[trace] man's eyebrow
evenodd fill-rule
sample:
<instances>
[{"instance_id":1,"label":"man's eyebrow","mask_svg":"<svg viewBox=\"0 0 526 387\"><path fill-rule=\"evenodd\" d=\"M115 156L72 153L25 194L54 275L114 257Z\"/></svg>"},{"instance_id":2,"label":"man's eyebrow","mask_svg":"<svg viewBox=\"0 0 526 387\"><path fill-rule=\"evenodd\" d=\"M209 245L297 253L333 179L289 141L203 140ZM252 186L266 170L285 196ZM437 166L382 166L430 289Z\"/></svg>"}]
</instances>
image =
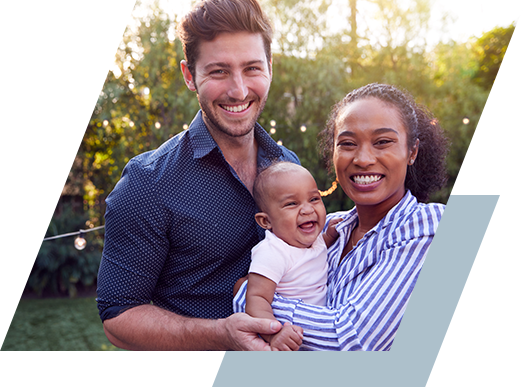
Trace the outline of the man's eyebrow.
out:
<instances>
[{"instance_id":1,"label":"man's eyebrow","mask_svg":"<svg viewBox=\"0 0 526 387\"><path fill-rule=\"evenodd\" d=\"M229 63L223 62L212 62L204 66L204 70L208 70L211 68L222 68L229 69L232 67ZM257 59L258 60L253 60L245 62L241 64L242 67L246 67L256 65L264 65L265 61Z\"/></svg>"},{"instance_id":2,"label":"man's eyebrow","mask_svg":"<svg viewBox=\"0 0 526 387\"><path fill-rule=\"evenodd\" d=\"M207 70L211 68L218 68L216 67L223 68L228 68L232 67L227 63L223 62L213 62L204 66L204 69Z\"/></svg>"}]
</instances>

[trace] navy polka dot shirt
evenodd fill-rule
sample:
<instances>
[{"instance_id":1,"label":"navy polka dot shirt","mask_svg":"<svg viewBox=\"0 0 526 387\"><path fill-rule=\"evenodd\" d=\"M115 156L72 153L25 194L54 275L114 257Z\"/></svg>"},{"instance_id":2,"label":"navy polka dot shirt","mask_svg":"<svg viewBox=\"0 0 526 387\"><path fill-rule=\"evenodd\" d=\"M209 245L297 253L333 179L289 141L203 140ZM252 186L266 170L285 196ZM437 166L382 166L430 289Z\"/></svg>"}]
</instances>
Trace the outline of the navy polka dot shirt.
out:
<instances>
[{"instance_id":1,"label":"navy polka dot shirt","mask_svg":"<svg viewBox=\"0 0 526 387\"><path fill-rule=\"evenodd\" d=\"M264 230L258 227L254 219L257 208L250 193L227 162L205 126L199 111L189 129L166 142L159 149L134 157L124 169L120 180L106 201L107 207L105 218L105 244L98 276L97 301L101 320L114 317L132 307L150 303L184 316L207 318L224 318L232 313L233 284L249 270L251 248L264 238ZM258 146L258 166L264 166L277 159L300 163L293 152L277 145L260 125L256 123L255 136Z\"/></svg>"}]
</instances>

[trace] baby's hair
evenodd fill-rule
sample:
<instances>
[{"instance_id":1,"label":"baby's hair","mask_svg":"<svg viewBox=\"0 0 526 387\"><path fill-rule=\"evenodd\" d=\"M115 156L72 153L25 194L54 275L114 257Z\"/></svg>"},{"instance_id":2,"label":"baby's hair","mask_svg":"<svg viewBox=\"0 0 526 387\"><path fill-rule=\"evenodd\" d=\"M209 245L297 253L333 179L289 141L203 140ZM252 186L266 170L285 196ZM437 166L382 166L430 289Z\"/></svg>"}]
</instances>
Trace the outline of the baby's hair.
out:
<instances>
[{"instance_id":1,"label":"baby's hair","mask_svg":"<svg viewBox=\"0 0 526 387\"><path fill-rule=\"evenodd\" d=\"M334 136L339 115L343 108L355 101L370 98L376 98L394 107L399 112L399 116L407 131L407 146L410 152L419 139L419 150L414 164L407 167L405 186L420 202L428 202L430 194L442 188L447 180L446 159L449 143L438 121L426 107L416 104L413 97L408 93L391 85L372 83L352 91L343 99L334 105L330 114L325 128L320 134L320 146L327 168L331 172L333 168Z\"/></svg>"},{"instance_id":2,"label":"baby's hair","mask_svg":"<svg viewBox=\"0 0 526 387\"><path fill-rule=\"evenodd\" d=\"M300 165L291 162L285 161L274 161L269 165L259 170L255 179L253 187L253 196L257 206L261 211L265 211L266 205L265 201L268 195L268 192L266 192L266 183L270 177L273 173L288 170L292 168L297 168L306 169Z\"/></svg>"}]
</instances>

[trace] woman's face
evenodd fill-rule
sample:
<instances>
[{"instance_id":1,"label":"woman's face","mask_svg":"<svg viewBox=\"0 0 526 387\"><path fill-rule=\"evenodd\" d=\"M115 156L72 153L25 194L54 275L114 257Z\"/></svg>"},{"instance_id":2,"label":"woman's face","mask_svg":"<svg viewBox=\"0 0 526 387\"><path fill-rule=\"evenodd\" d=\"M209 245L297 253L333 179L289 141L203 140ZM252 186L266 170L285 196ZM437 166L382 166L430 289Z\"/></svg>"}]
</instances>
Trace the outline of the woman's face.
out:
<instances>
[{"instance_id":1,"label":"woman's face","mask_svg":"<svg viewBox=\"0 0 526 387\"><path fill-rule=\"evenodd\" d=\"M398 110L394 106L372 97L353 102L342 109L336 121L333 163L335 168L338 180L345 193L354 201L358 208L362 206L376 206L378 210L386 212L400 201L405 193L405 180L407 167L416 156L418 149L418 144L409 152L407 144L407 131L400 118Z\"/></svg>"}]
</instances>

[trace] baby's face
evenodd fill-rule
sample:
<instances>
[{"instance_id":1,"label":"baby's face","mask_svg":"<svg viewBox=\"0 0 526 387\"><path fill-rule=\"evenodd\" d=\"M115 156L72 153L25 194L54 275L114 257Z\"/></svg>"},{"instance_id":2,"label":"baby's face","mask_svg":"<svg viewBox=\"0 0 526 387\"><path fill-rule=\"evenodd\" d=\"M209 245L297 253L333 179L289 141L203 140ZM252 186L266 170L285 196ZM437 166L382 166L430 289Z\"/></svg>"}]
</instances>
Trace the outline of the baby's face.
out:
<instances>
[{"instance_id":1,"label":"baby's face","mask_svg":"<svg viewBox=\"0 0 526 387\"><path fill-rule=\"evenodd\" d=\"M271 227L271 231L278 237L290 245L301 248L306 248L312 245L324 227L326 216L326 211L314 179L308 170L296 170L282 171L272 176L268 185L270 192L266 202L266 210Z\"/></svg>"}]
</instances>

